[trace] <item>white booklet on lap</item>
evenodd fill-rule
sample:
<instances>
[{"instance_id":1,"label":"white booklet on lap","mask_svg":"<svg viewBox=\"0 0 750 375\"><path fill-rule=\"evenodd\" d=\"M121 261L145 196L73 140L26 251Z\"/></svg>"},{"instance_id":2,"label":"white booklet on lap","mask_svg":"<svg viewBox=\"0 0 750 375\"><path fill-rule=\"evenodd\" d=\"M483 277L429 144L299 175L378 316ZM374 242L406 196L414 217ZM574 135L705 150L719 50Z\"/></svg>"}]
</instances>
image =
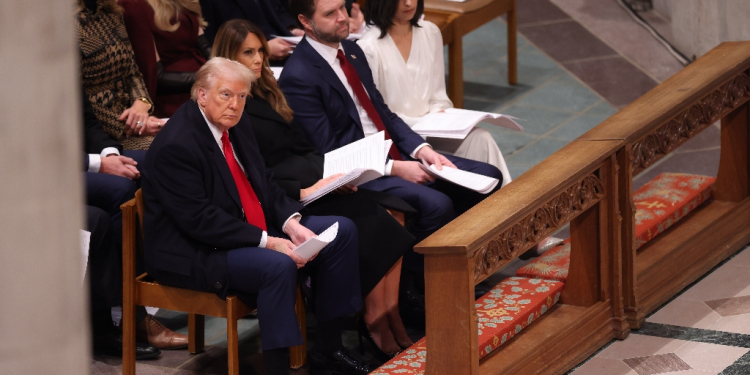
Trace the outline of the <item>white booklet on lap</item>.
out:
<instances>
[{"instance_id":1,"label":"white booklet on lap","mask_svg":"<svg viewBox=\"0 0 750 375\"><path fill-rule=\"evenodd\" d=\"M481 193L486 194L490 192L496 187L500 180L493 178L475 173L462 170L451 167L443 166L441 170L437 170L434 164L429 166L420 163L420 167L429 174L433 176Z\"/></svg>"},{"instance_id":2,"label":"white booklet on lap","mask_svg":"<svg viewBox=\"0 0 750 375\"><path fill-rule=\"evenodd\" d=\"M344 185L352 185L357 186L383 176L385 172L385 162L393 140L386 140L382 131L324 154L324 170L323 179L338 174L344 174L342 176L300 200L301 204L306 205Z\"/></svg>"},{"instance_id":3,"label":"white booklet on lap","mask_svg":"<svg viewBox=\"0 0 750 375\"><path fill-rule=\"evenodd\" d=\"M423 116L419 122L415 124L412 128L418 135L442 138L464 139L475 126L480 122L485 122L511 129L523 132L523 128L516 122L516 118L506 115L477 111L453 108L449 108L441 112L434 112Z\"/></svg>"},{"instance_id":4,"label":"white booklet on lap","mask_svg":"<svg viewBox=\"0 0 750 375\"><path fill-rule=\"evenodd\" d=\"M293 250L295 254L306 260L310 259L336 238L338 229L338 222L335 223L317 236L309 239Z\"/></svg>"}]
</instances>

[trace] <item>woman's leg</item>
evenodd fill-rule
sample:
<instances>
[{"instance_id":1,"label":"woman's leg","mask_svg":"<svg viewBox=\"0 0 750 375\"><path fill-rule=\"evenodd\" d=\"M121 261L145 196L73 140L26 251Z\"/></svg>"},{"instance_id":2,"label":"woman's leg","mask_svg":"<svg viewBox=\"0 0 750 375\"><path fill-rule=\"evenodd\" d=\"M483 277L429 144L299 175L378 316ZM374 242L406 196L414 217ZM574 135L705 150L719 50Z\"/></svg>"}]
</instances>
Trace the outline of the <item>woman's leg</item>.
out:
<instances>
[{"instance_id":1,"label":"woman's leg","mask_svg":"<svg viewBox=\"0 0 750 375\"><path fill-rule=\"evenodd\" d=\"M385 296L385 288L386 280L384 276L365 298L364 321L374 342L383 352L390 353L399 352L401 349L395 339L391 331L388 317L387 316L387 306Z\"/></svg>"},{"instance_id":2,"label":"woman's leg","mask_svg":"<svg viewBox=\"0 0 750 375\"><path fill-rule=\"evenodd\" d=\"M392 267L383 279L383 296L386 309L386 314L391 333L399 346L403 348L411 346L413 343L407 334L399 313L398 302L401 272L402 258L400 258Z\"/></svg>"}]
</instances>

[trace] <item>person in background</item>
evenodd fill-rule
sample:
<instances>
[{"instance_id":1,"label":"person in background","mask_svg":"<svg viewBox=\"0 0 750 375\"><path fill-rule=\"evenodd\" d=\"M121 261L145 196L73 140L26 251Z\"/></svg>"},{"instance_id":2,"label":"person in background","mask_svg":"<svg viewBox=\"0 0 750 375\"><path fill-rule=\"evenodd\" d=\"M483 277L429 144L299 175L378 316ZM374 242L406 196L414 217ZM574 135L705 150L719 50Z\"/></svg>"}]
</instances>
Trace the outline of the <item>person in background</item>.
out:
<instances>
[{"instance_id":1,"label":"person in background","mask_svg":"<svg viewBox=\"0 0 750 375\"><path fill-rule=\"evenodd\" d=\"M76 34L81 55L81 77L85 96L91 102L96 117L101 121L104 130L127 150L147 150L154 136L163 127L163 121L155 117L149 115L153 107L148 91L136 64L121 13L121 9L114 0L77 0Z\"/></svg>"},{"instance_id":2,"label":"person in background","mask_svg":"<svg viewBox=\"0 0 750 375\"><path fill-rule=\"evenodd\" d=\"M200 5L197 0L118 0L118 4L124 8L123 15L127 32L133 48L136 62L142 75L150 97L154 100L155 109L153 115L159 118L168 118L185 102L190 99L190 89L194 81L195 72L203 65L210 56L210 44L203 33L206 23L202 18Z\"/></svg>"},{"instance_id":3,"label":"person in background","mask_svg":"<svg viewBox=\"0 0 750 375\"><path fill-rule=\"evenodd\" d=\"M435 24L422 19L424 0L380 0L365 2L364 13L366 22L374 26L368 30L358 42L366 56L376 85L388 107L410 126L414 126L422 117L429 113L439 112L454 106L446 94L442 38L440 30ZM511 178L502 154L491 134L485 129L475 127L465 139L429 138L429 142L436 150L473 160L485 162L495 166L503 173L503 185L509 183Z\"/></svg>"},{"instance_id":4,"label":"person in background","mask_svg":"<svg viewBox=\"0 0 750 375\"><path fill-rule=\"evenodd\" d=\"M388 213L387 208L403 212L413 212L412 207L391 194L355 188L340 194L330 193L306 206L309 212L315 215L333 215L344 216L352 220L358 228L359 237L360 281L365 308L364 316L358 328L361 337L367 338L375 346L380 357L391 358L396 353L412 345L399 315L398 296L402 255L415 244L415 238ZM271 72L267 51L268 46L261 29L246 20L236 19L227 22L220 27L214 42L213 55L238 61L252 70L257 77L245 105L245 112L249 117L263 157L267 167L274 172L274 181L286 191L287 196L296 200L306 197L333 180L336 176L323 179L323 156L308 142L288 105Z\"/></svg>"}]
</instances>

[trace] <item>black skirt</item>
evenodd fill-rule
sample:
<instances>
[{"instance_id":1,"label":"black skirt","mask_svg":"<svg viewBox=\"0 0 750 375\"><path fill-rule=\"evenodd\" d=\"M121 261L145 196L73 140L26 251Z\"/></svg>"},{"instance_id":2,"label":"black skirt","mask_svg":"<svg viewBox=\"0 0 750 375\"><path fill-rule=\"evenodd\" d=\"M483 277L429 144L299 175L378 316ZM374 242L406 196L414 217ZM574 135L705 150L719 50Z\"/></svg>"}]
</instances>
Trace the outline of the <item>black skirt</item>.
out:
<instances>
[{"instance_id":1,"label":"black skirt","mask_svg":"<svg viewBox=\"0 0 750 375\"><path fill-rule=\"evenodd\" d=\"M400 199L389 194L365 189L360 189L352 194L341 194L331 193L315 201L307 206L308 212L313 215L323 216L328 215L344 216L352 220L358 229L359 237L360 284L363 297L367 295L385 275L404 253L415 245L415 238L387 212L386 208L397 210L409 215L416 212L413 208Z\"/></svg>"}]
</instances>

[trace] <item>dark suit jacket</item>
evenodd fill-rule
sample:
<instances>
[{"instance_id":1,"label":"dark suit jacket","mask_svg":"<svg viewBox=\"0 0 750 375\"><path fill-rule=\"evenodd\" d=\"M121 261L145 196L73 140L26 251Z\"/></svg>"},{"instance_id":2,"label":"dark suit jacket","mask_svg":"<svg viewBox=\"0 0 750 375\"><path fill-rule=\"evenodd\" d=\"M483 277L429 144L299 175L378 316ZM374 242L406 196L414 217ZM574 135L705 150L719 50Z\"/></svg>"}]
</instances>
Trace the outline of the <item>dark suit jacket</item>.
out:
<instances>
[{"instance_id":1,"label":"dark suit jacket","mask_svg":"<svg viewBox=\"0 0 750 375\"><path fill-rule=\"evenodd\" d=\"M122 153L123 149L120 143L104 131L101 123L94 114L93 107L88 98L84 94L82 100L84 127L84 150L85 154L84 161L84 171L87 171L89 167L89 158L88 154L99 154L104 148L113 147L118 149Z\"/></svg>"},{"instance_id":2,"label":"dark suit jacket","mask_svg":"<svg viewBox=\"0 0 750 375\"><path fill-rule=\"evenodd\" d=\"M189 101L182 106L159 133L149 149L142 174L142 184L146 209L144 247L147 272L161 283L197 290L216 292L221 297L225 297L228 274L226 252L232 249L258 246L263 230L247 223L243 214L240 197L225 158L195 102ZM302 205L286 196L285 192L272 181L272 173L266 169L247 117L244 113L238 124L228 132L237 157L243 167L264 211L269 235L279 234L284 221L294 213L303 210Z\"/></svg>"},{"instance_id":3,"label":"dark suit jacket","mask_svg":"<svg viewBox=\"0 0 750 375\"><path fill-rule=\"evenodd\" d=\"M361 121L353 100L338 77L330 66L307 41L306 36L298 45L286 64L279 80L279 85L284 93L290 106L295 111L295 118L302 127L307 137L322 154L351 143L364 137ZM395 144L405 159L419 145L426 142L407 125L394 113L389 110L375 84L364 53L356 43L346 40L341 42L347 59L356 70L371 100Z\"/></svg>"},{"instance_id":4,"label":"dark suit jacket","mask_svg":"<svg viewBox=\"0 0 750 375\"><path fill-rule=\"evenodd\" d=\"M296 18L291 13L284 0L249 0L201 0L202 15L208 25L204 32L212 43L220 26L228 20L240 18L251 21L261 29L267 39L272 39L274 35L279 36L291 36L290 28L297 28Z\"/></svg>"}]
</instances>

